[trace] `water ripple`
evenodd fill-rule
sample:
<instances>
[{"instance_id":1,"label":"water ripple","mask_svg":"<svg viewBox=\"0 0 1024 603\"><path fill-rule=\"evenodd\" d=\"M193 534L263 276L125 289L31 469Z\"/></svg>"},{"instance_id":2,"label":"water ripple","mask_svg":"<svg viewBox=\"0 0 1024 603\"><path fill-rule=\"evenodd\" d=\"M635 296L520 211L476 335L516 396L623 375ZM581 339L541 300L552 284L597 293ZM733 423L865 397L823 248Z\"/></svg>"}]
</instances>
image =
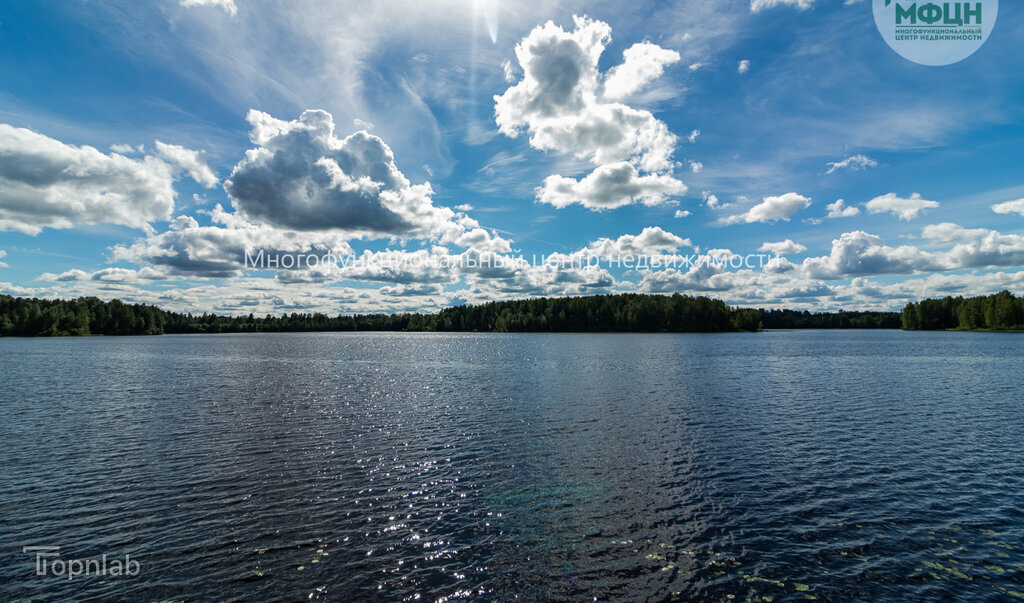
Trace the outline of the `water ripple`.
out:
<instances>
[{"instance_id":1,"label":"water ripple","mask_svg":"<svg viewBox=\"0 0 1024 603\"><path fill-rule=\"evenodd\" d=\"M32 340L0 339L0 479L0 594L9 599L296 599L457 601L462 599L789 600L1010 600L1024 596L1024 458L1024 339L993 334L866 332L772 332L756 335L288 334ZM66 560L130 554L142 564L139 577L36 577L28 545L57 545Z\"/></svg>"}]
</instances>

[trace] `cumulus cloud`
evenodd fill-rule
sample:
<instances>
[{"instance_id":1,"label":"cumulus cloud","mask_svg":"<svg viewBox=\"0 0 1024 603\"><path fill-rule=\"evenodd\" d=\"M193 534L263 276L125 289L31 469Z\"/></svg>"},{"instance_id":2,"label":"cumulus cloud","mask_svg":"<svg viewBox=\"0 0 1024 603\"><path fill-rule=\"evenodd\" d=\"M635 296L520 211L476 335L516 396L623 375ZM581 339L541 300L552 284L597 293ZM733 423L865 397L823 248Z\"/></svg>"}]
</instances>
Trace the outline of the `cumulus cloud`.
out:
<instances>
[{"instance_id":1,"label":"cumulus cloud","mask_svg":"<svg viewBox=\"0 0 1024 603\"><path fill-rule=\"evenodd\" d=\"M798 266L779 254L765 263L764 272L774 274L783 274L792 272L798 269Z\"/></svg>"},{"instance_id":2,"label":"cumulus cloud","mask_svg":"<svg viewBox=\"0 0 1024 603\"><path fill-rule=\"evenodd\" d=\"M336 277L351 280L392 283L401 285L453 283L458 280L462 263L445 248L434 248L411 251L397 250L365 251L354 261L339 268ZM476 254L477 259L482 254Z\"/></svg>"},{"instance_id":3,"label":"cumulus cloud","mask_svg":"<svg viewBox=\"0 0 1024 603\"><path fill-rule=\"evenodd\" d=\"M952 223L929 225L921 231L923 238L941 243L953 243L953 247L947 251L927 251L911 246L890 247L884 244L880 237L861 231L845 233L833 242L830 256L804 259L801 272L809 278L827 280L866 276L1003 267L1015 267L1024 264L1024 235L1006 235L989 229L968 229Z\"/></svg>"},{"instance_id":4,"label":"cumulus cloud","mask_svg":"<svg viewBox=\"0 0 1024 603\"><path fill-rule=\"evenodd\" d=\"M506 240L498 236L492 234L482 228L473 228L467 230L460 235L454 238L453 242L457 245L479 251L497 253L511 253L512 249L510 243Z\"/></svg>"},{"instance_id":5,"label":"cumulus cloud","mask_svg":"<svg viewBox=\"0 0 1024 603\"><path fill-rule=\"evenodd\" d=\"M185 8L200 7L210 7L219 8L231 16L235 16L238 10L234 0L180 0L180 5Z\"/></svg>"},{"instance_id":6,"label":"cumulus cloud","mask_svg":"<svg viewBox=\"0 0 1024 603\"><path fill-rule=\"evenodd\" d=\"M62 283L81 282L89 281L109 284L113 283L120 284L147 284L155 281L168 279L168 273L150 267L146 267L139 270L135 270L116 267L112 267L99 270L91 273L78 269L71 269L59 274L49 273L43 273L36 279L37 281Z\"/></svg>"},{"instance_id":7,"label":"cumulus cloud","mask_svg":"<svg viewBox=\"0 0 1024 603\"><path fill-rule=\"evenodd\" d=\"M811 279L831 280L857 276L888 274L909 274L922 271L944 270L946 266L940 258L911 246L891 247L884 245L880 237L861 231L854 231L843 234L833 241L830 256L806 258L803 263L802 268L805 275Z\"/></svg>"},{"instance_id":8,"label":"cumulus cloud","mask_svg":"<svg viewBox=\"0 0 1024 603\"><path fill-rule=\"evenodd\" d=\"M858 154L838 162L829 162L826 174L832 174L840 170L858 171L878 166L877 161L861 154Z\"/></svg>"},{"instance_id":9,"label":"cumulus cloud","mask_svg":"<svg viewBox=\"0 0 1024 603\"><path fill-rule=\"evenodd\" d=\"M692 241L678 236L659 227L646 227L637 235L622 235L616 239L602 238L592 243L584 250L585 254L611 260L629 256L652 256L676 251L681 247L693 247Z\"/></svg>"},{"instance_id":10,"label":"cumulus cloud","mask_svg":"<svg viewBox=\"0 0 1024 603\"><path fill-rule=\"evenodd\" d=\"M0 250L0 259L6 257L7 253L5 250ZM7 266L9 265L4 262L0 261L0 268L4 268L9 267Z\"/></svg>"},{"instance_id":11,"label":"cumulus cloud","mask_svg":"<svg viewBox=\"0 0 1024 603\"><path fill-rule=\"evenodd\" d=\"M737 70L739 74L744 74L749 72L751 64L750 60L745 59L739 61L738 65Z\"/></svg>"},{"instance_id":12,"label":"cumulus cloud","mask_svg":"<svg viewBox=\"0 0 1024 603\"><path fill-rule=\"evenodd\" d=\"M478 269L476 274L467 274L467 287L457 292L458 296L472 303L529 297L579 295L600 293L615 285L615 280L606 269L597 265L573 266L569 267L557 265L550 262L535 266L524 262L524 265L503 270L493 269Z\"/></svg>"},{"instance_id":13,"label":"cumulus cloud","mask_svg":"<svg viewBox=\"0 0 1024 603\"><path fill-rule=\"evenodd\" d=\"M679 219L689 217L692 213L688 210L676 210L674 214L674 218Z\"/></svg>"},{"instance_id":14,"label":"cumulus cloud","mask_svg":"<svg viewBox=\"0 0 1024 603\"><path fill-rule=\"evenodd\" d=\"M687 137L688 141L692 144L697 142L696 141L702 132L698 129L694 129Z\"/></svg>"},{"instance_id":15,"label":"cumulus cloud","mask_svg":"<svg viewBox=\"0 0 1024 603\"><path fill-rule=\"evenodd\" d=\"M865 204L869 213L874 214L889 212L903 220L908 221L917 217L923 210L939 207L938 202L923 199L919 193L913 193L909 199L901 198L894 193L889 193L873 199Z\"/></svg>"},{"instance_id":16,"label":"cumulus cloud","mask_svg":"<svg viewBox=\"0 0 1024 603\"><path fill-rule=\"evenodd\" d=\"M577 203L591 210L602 210L611 209L638 202L647 205L657 205L665 201L666 197L684 194L688 188L681 182L671 176L654 174L641 175L633 164L626 162L602 165L579 181L557 175L548 176L538 191L538 201L562 208Z\"/></svg>"},{"instance_id":17,"label":"cumulus cloud","mask_svg":"<svg viewBox=\"0 0 1024 603\"><path fill-rule=\"evenodd\" d=\"M337 139L331 113L319 110L306 110L297 120L283 121L253 109L246 117L252 126L250 138L257 147L246 152L246 157L234 169L225 186L235 208L248 219L284 228L299 230L339 230L372 236L423 237L442 233L455 217L451 209L434 206L431 197L433 192L429 183L414 185L398 170L391 150L383 140L364 131L354 133L343 139Z\"/></svg>"},{"instance_id":18,"label":"cumulus cloud","mask_svg":"<svg viewBox=\"0 0 1024 603\"><path fill-rule=\"evenodd\" d=\"M1024 265L1024 235L1002 234L995 230L963 228L955 224L945 223L925 228L922 235L926 238L957 243L945 255L946 264L951 269L966 269L1019 266Z\"/></svg>"},{"instance_id":19,"label":"cumulus cloud","mask_svg":"<svg viewBox=\"0 0 1024 603\"><path fill-rule=\"evenodd\" d=\"M611 29L606 23L575 16L575 31L568 32L551 22L533 29L515 48L522 78L502 94L494 96L496 121L500 132L513 138L527 132L530 145L536 149L574 155L597 166L593 173L579 180L556 175L549 177L538 191L538 200L562 207L574 202L592 209L605 209L635 202L663 202L667 196L685 191L685 185L670 175L675 166L672 157L678 138L648 111L633 108L619 101L645 87L662 74L665 66L679 60L679 54L647 42L636 44L624 52L624 61L603 75L598 68L598 61L610 39ZM603 193L598 198L579 196L597 190L580 185L584 183L613 179L622 191L617 199ZM577 196L571 201L564 197L570 192ZM622 168L625 163L633 167L632 171ZM548 192L549 185L559 189Z\"/></svg>"},{"instance_id":20,"label":"cumulus cloud","mask_svg":"<svg viewBox=\"0 0 1024 603\"><path fill-rule=\"evenodd\" d=\"M332 255L343 264L355 257L346 232L334 231L300 231L252 222L217 205L210 213L212 225L203 227L192 216L178 216L171 222L168 232L153 233L130 244L112 247L111 260L159 267L172 275L217 278L240 276L245 270L262 269L278 269L288 275L280 278L292 282L322 282L342 278L344 274L320 264L321 258ZM512 249L509 242L482 229L476 221L461 214L439 241L468 248L467 253L510 253ZM448 248L438 245L429 250L432 255L449 255ZM269 259L290 256L291 265L271 264ZM393 258L405 251L389 252L391 256L365 256L359 260ZM421 263L417 256L413 264Z\"/></svg>"},{"instance_id":21,"label":"cumulus cloud","mask_svg":"<svg viewBox=\"0 0 1024 603\"><path fill-rule=\"evenodd\" d=\"M811 205L811 199L792 192L783 195L764 197L763 201L743 213L727 217L721 221L725 224L750 223L767 223L779 221L788 221L793 214Z\"/></svg>"},{"instance_id":22,"label":"cumulus cloud","mask_svg":"<svg viewBox=\"0 0 1024 603\"><path fill-rule=\"evenodd\" d=\"M750 8L752 12L757 13L769 9L781 6L791 6L801 10L806 10L814 5L815 0L751 0Z\"/></svg>"},{"instance_id":23,"label":"cumulus cloud","mask_svg":"<svg viewBox=\"0 0 1024 603\"><path fill-rule=\"evenodd\" d=\"M608 71L604 84L604 98L611 100L618 100L623 99L640 90L662 75L666 66L676 63L681 59L680 54L674 50L666 49L646 41L635 44L623 52L623 62ZM691 70L695 70L691 64Z\"/></svg>"},{"instance_id":24,"label":"cumulus cloud","mask_svg":"<svg viewBox=\"0 0 1024 603\"><path fill-rule=\"evenodd\" d=\"M971 241L983 238L993 231L984 228L968 229L954 223L941 223L927 226L922 230L922 238L935 241L944 242Z\"/></svg>"},{"instance_id":25,"label":"cumulus cloud","mask_svg":"<svg viewBox=\"0 0 1024 603\"><path fill-rule=\"evenodd\" d=\"M247 116L252 125L251 140L256 145L234 169L225 186L236 211L230 212L218 205L209 213L211 225L203 226L192 216L176 216L165 233L148 232L144 238L112 248L111 260L155 267L172 276L221 278L241 276L246 270L273 269L279 282L298 283L320 283L346 278L348 273L334 265L322 266L319 257L353 258L350 240L359 239L429 240L436 245L430 250L417 252L441 256L451 255L445 244L466 248L466 254L511 254L511 242L487 230L468 215L432 205L430 184L412 185L397 168L391 150L381 139L361 131L342 139L335 138L332 116L324 111L305 111L297 121L283 121L253 110ZM371 265L391 256L365 256L371 267L346 267L352 276L372 280L417 279L415 271L389 276ZM161 146L160 152L178 152L167 145ZM276 262L282 256L289 256L287 265ZM307 264L296 261L299 255L307 259ZM432 279L431 274L421 273L421 278Z\"/></svg>"},{"instance_id":26,"label":"cumulus cloud","mask_svg":"<svg viewBox=\"0 0 1024 603\"><path fill-rule=\"evenodd\" d=\"M156 157L132 159L116 153L106 154L90 146L73 146L27 129L0 124L0 230L13 230L36 235L44 228L69 228L76 224L112 223L141 229L152 221L169 219L174 206L173 170L168 164Z\"/></svg>"},{"instance_id":27,"label":"cumulus cloud","mask_svg":"<svg viewBox=\"0 0 1024 603\"><path fill-rule=\"evenodd\" d=\"M208 188L214 188L219 182L215 174L202 158L201 152L193 150L177 145L167 144L157 140L155 146L158 154L168 162L184 170L198 183Z\"/></svg>"},{"instance_id":28,"label":"cumulus cloud","mask_svg":"<svg viewBox=\"0 0 1024 603\"><path fill-rule=\"evenodd\" d=\"M1024 199L1019 199L1017 200L1005 202L992 205L991 208L995 213L1004 214L1016 213L1024 216Z\"/></svg>"},{"instance_id":29,"label":"cumulus cloud","mask_svg":"<svg viewBox=\"0 0 1024 603\"><path fill-rule=\"evenodd\" d=\"M762 244L758 251L763 252L769 252L779 256L784 255L801 253L807 250L806 246L795 242L787 238L785 241L773 243L767 242Z\"/></svg>"},{"instance_id":30,"label":"cumulus cloud","mask_svg":"<svg viewBox=\"0 0 1024 603\"><path fill-rule=\"evenodd\" d=\"M844 199L839 199L835 202L827 205L826 208L828 211L827 218L841 218L852 217L860 214L860 209L852 206L846 206Z\"/></svg>"},{"instance_id":31,"label":"cumulus cloud","mask_svg":"<svg viewBox=\"0 0 1024 603\"><path fill-rule=\"evenodd\" d=\"M325 254L331 252L338 254L352 253L343 235L331 233L314 233L285 230L262 224L250 223L236 215L225 211L219 205L210 213L214 226L201 226L192 216L177 216L170 224L169 231L151 234L132 243L114 246L111 252L111 260L160 267L172 275L200 276L215 278L238 276L244 271L246 252L257 258L261 251L268 255L303 253Z\"/></svg>"},{"instance_id":32,"label":"cumulus cloud","mask_svg":"<svg viewBox=\"0 0 1024 603\"><path fill-rule=\"evenodd\" d=\"M707 191L702 191L702 198L708 208L715 210L727 208L733 204L729 203L722 203L717 196Z\"/></svg>"},{"instance_id":33,"label":"cumulus cloud","mask_svg":"<svg viewBox=\"0 0 1024 603\"><path fill-rule=\"evenodd\" d=\"M720 295L724 292L739 289L750 291L756 291L767 283L777 283L778 276L748 269L733 271L727 270L730 260L741 258L727 249L716 249L694 258L688 269L671 268L655 271L646 271L638 286L640 290L653 293L690 292L714 292Z\"/></svg>"},{"instance_id":34,"label":"cumulus cloud","mask_svg":"<svg viewBox=\"0 0 1024 603\"><path fill-rule=\"evenodd\" d=\"M386 296L401 297L418 296L439 295L443 294L444 290L443 286L439 284L425 284L396 285L383 287L379 290L381 294Z\"/></svg>"}]
</instances>

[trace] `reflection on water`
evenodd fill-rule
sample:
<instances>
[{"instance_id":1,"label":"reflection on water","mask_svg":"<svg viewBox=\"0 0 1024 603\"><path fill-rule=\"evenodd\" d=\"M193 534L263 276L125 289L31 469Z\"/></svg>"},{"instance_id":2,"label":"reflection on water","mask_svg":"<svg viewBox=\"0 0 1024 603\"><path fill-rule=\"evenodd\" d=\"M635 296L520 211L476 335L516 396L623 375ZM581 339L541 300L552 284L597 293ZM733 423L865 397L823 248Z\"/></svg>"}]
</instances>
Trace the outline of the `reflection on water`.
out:
<instances>
[{"instance_id":1,"label":"reflection on water","mask_svg":"<svg viewBox=\"0 0 1024 603\"><path fill-rule=\"evenodd\" d=\"M967 600L1023 598L1024 472L1024 338L994 334L870 332L772 332L760 334L682 335L286 334L0 341L0 477L0 594L9 599L80 597L241 600L279 598L426 600L470 598L688 598L752 600L958 598ZM25 545L60 545L63 559L130 555L142 565L138 577L38 577Z\"/></svg>"}]
</instances>

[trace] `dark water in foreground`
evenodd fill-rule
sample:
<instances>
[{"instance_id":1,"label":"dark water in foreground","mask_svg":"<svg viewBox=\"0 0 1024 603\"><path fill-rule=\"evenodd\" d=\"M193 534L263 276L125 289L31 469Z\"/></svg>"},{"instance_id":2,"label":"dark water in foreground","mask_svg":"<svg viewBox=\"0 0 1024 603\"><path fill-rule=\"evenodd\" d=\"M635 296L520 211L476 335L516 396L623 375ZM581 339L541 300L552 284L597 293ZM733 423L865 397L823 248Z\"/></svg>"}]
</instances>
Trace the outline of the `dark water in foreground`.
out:
<instances>
[{"instance_id":1,"label":"dark water in foreground","mask_svg":"<svg viewBox=\"0 0 1024 603\"><path fill-rule=\"evenodd\" d=\"M89 597L146 600L328 600L574 599L849 600L1016 600L1024 591L1024 336L973 333L773 332L760 334L682 335L302 334L0 340L0 599ZM138 577L38 577L26 545L61 546L61 559L129 556L140 563Z\"/></svg>"}]
</instances>

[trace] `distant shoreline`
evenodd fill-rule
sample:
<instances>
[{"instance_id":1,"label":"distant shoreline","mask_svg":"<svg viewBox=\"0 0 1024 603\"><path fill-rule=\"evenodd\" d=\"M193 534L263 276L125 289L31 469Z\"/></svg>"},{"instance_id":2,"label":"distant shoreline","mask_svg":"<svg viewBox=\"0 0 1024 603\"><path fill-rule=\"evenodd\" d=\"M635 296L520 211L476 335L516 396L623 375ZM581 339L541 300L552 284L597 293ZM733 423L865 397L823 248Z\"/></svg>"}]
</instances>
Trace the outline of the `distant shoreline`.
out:
<instances>
[{"instance_id":1,"label":"distant shoreline","mask_svg":"<svg viewBox=\"0 0 1024 603\"><path fill-rule=\"evenodd\" d=\"M133 335L252 332L366 332L381 331L404 332L427 331L452 332L620 333L755 332L764 329L898 329L901 321L896 312L855 312L811 313L806 311L736 308L706 296L622 294L558 298L540 298L448 307L434 314L367 314L328 316L321 313L294 313L277 316L222 316L206 313L199 315L170 312L151 305L127 304L119 300L103 301L94 297L60 300L0 296L0 336L44 336Z\"/></svg>"},{"instance_id":2,"label":"distant shoreline","mask_svg":"<svg viewBox=\"0 0 1024 603\"><path fill-rule=\"evenodd\" d=\"M365 314L329 316L321 313L294 313L277 316L223 316L207 313L195 315L167 311L151 305L127 304L119 300L103 301L95 297L51 300L0 295L0 336L30 337L293 332L448 332L585 333L700 333L755 332L766 330L884 330L1024 333L1024 299L1005 291L991 296L972 298L948 298L910 303L900 312L848 311L813 313L806 311L733 308L721 300L681 295L650 295L630 293L559 298L540 298L448 307L434 314Z\"/></svg>"}]
</instances>

